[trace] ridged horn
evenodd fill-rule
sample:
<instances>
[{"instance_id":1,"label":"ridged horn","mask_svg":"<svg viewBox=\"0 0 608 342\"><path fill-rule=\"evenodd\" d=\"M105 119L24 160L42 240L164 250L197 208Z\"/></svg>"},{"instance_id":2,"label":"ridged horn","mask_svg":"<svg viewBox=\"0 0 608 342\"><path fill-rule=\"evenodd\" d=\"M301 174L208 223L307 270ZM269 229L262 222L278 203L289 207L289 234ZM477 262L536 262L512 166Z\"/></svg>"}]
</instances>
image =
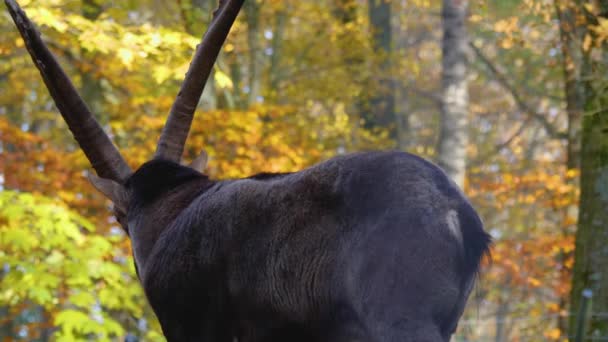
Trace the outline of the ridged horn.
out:
<instances>
[{"instance_id":1,"label":"ridged horn","mask_svg":"<svg viewBox=\"0 0 608 342\"><path fill-rule=\"evenodd\" d=\"M212 21L198 46L176 99L173 104L159 140L154 158L170 160L179 163L183 152L185 142L187 138L196 108L217 57L226 38L245 0L221 0L218 9L214 12Z\"/></svg>"},{"instance_id":2,"label":"ridged horn","mask_svg":"<svg viewBox=\"0 0 608 342\"><path fill-rule=\"evenodd\" d=\"M131 175L132 171L110 139L95 118L54 56L40 37L40 33L21 8L14 0L4 0L12 18L24 41L31 58L38 69L57 107L77 142L100 177L107 178L122 183Z\"/></svg>"}]
</instances>

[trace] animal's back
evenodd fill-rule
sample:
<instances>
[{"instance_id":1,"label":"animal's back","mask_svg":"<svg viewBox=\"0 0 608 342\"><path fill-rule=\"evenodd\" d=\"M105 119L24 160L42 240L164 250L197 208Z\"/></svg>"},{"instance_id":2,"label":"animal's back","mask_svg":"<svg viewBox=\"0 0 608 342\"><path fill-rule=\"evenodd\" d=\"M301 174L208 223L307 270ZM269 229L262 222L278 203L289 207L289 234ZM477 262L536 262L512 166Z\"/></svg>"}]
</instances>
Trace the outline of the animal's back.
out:
<instances>
[{"instance_id":1,"label":"animal's back","mask_svg":"<svg viewBox=\"0 0 608 342\"><path fill-rule=\"evenodd\" d=\"M455 328L468 296L482 256L487 250L490 239L484 231L478 216L457 186L435 165L419 157L402 152L381 152L352 155L344 158L340 191L344 193L346 215L352 228L350 241L342 247L343 270L342 277L344 301L352 304L351 309L359 321L360 329L377 341L447 341Z\"/></svg>"},{"instance_id":2,"label":"animal's back","mask_svg":"<svg viewBox=\"0 0 608 342\"><path fill-rule=\"evenodd\" d=\"M263 307L299 322L309 323L335 341L346 335L380 341L423 341L422 336L428 336L430 341L440 341L452 331L463 308L481 256L486 251L489 240L476 214L458 189L438 167L418 157L403 152L369 152L338 157L297 173L256 181L265 184L247 183L254 200L243 201L251 210L258 208L250 221L242 223L241 231L249 230L249 238L243 239L241 249L252 251L255 256L239 253L243 259L236 262L256 271L246 283L249 299L260 300L254 307ZM421 335L414 338L399 333L412 330L412 324L420 326Z\"/></svg>"}]
</instances>

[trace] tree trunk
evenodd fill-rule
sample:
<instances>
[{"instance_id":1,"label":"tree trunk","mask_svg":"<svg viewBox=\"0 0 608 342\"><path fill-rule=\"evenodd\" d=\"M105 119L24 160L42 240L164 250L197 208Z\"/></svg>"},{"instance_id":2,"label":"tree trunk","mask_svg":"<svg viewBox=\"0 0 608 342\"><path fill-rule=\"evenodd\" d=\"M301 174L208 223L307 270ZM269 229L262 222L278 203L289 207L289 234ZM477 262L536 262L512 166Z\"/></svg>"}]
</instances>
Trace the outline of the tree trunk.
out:
<instances>
[{"instance_id":1,"label":"tree trunk","mask_svg":"<svg viewBox=\"0 0 608 342\"><path fill-rule=\"evenodd\" d=\"M581 192L578 229L576 236L575 263L573 271L572 304L572 312L577 313L580 307L582 290L587 289L593 290L592 307L592 314L588 318L587 331L585 336L591 336L604 337L608 336L608 319L604 316L608 310L608 111L603 111L585 117L583 121L581 160ZM575 333L576 315L570 321L571 335Z\"/></svg>"},{"instance_id":2,"label":"tree trunk","mask_svg":"<svg viewBox=\"0 0 608 342\"><path fill-rule=\"evenodd\" d=\"M364 111L364 116L367 128L384 128L389 130L389 137L396 140L397 136L396 131L395 102L395 86L392 76L391 68L392 44L391 13L391 2L382 0L368 0L368 13L372 38L372 45L376 55L381 57L379 68L378 79L372 80L373 86L370 90L372 92L369 102L368 110Z\"/></svg>"},{"instance_id":3,"label":"tree trunk","mask_svg":"<svg viewBox=\"0 0 608 342\"><path fill-rule=\"evenodd\" d=\"M101 84L92 72L82 72L81 75L82 80L81 91L82 96L94 115L102 124L106 124L110 118L103 114L103 90ZM84 18L93 21L97 19L102 12L102 7L95 0L83 0L81 12Z\"/></svg>"},{"instance_id":4,"label":"tree trunk","mask_svg":"<svg viewBox=\"0 0 608 342\"><path fill-rule=\"evenodd\" d=\"M508 316L510 308L510 302L501 300L497 308L495 315L495 333L494 342L504 342L508 340L508 333L507 324Z\"/></svg>"},{"instance_id":5,"label":"tree trunk","mask_svg":"<svg viewBox=\"0 0 608 342\"><path fill-rule=\"evenodd\" d=\"M1 341L7 340L11 340L14 336L14 328L13 326L14 322L10 315L10 308L7 306L0 306L0 336L3 340Z\"/></svg>"},{"instance_id":6,"label":"tree trunk","mask_svg":"<svg viewBox=\"0 0 608 342\"><path fill-rule=\"evenodd\" d=\"M560 25L560 40L563 59L564 85L564 89L568 119L568 150L567 165L569 169L578 169L580 162L580 140L581 122L584 109L585 96L585 92L581 77L582 69L585 64L583 60L584 56L581 45L585 34L586 28L581 25L576 25L576 18L577 14L576 9L571 1L560 0L556 0L555 5Z\"/></svg>"},{"instance_id":7,"label":"tree trunk","mask_svg":"<svg viewBox=\"0 0 608 342\"><path fill-rule=\"evenodd\" d=\"M366 67L366 58L362 55L358 54L354 55L348 51L351 49L351 41L348 37L348 29L336 38L336 48L342 53L342 64L354 72ZM356 25L359 15L359 5L356 0L335 0L332 12L333 17L345 27L352 25ZM364 98L365 92L356 97L352 103L346 103L346 112L350 115L352 122L359 123L365 116L367 99ZM355 78L355 82L365 85L367 82L366 76Z\"/></svg>"},{"instance_id":8,"label":"tree trunk","mask_svg":"<svg viewBox=\"0 0 608 342\"><path fill-rule=\"evenodd\" d=\"M280 102L281 98L281 95L279 91L279 85L282 78L281 76L282 72L281 65L282 49L283 39L287 15L285 10L281 10L276 14L271 47L272 45L272 54L270 59L268 92L270 97L273 102Z\"/></svg>"},{"instance_id":9,"label":"tree trunk","mask_svg":"<svg viewBox=\"0 0 608 342\"><path fill-rule=\"evenodd\" d=\"M585 98L585 91L581 76L585 57L581 45L587 28L576 24L576 9L574 2L567 0L555 0L556 13L559 20L561 50L562 54L562 66L564 77L564 91L566 102L566 110L568 119L567 138L567 155L566 166L568 170L579 169L580 165L581 132ZM560 273L560 279L567 279L571 273L571 269L567 265L566 261L572 256L571 252L567 253L563 252L559 255ZM562 213L562 222L568 222L569 218L577 216L578 207L574 203ZM568 316L559 315L557 321L557 327L564 336L568 330ZM558 299L559 312L568 312L569 299L567 294ZM562 235L566 238L574 233L574 224L568 226L561 224ZM573 179L570 183L576 183L577 179Z\"/></svg>"},{"instance_id":10,"label":"tree trunk","mask_svg":"<svg viewBox=\"0 0 608 342\"><path fill-rule=\"evenodd\" d=\"M396 137L397 148L402 151L406 151L414 144L412 140L413 136L410 131L410 115L411 111L410 106L409 92L403 82L395 81L395 106L396 128ZM409 43L411 36L418 34L408 29L406 22L409 18L399 15L395 17L398 22L395 41L393 48L397 56L401 55L401 51L410 48ZM403 8L410 5L409 3L401 3L397 13L403 12Z\"/></svg>"},{"instance_id":11,"label":"tree trunk","mask_svg":"<svg viewBox=\"0 0 608 342\"><path fill-rule=\"evenodd\" d=\"M442 97L440 131L438 146L438 163L459 186L463 186L466 168L466 152L468 141L467 121L468 109L467 52L468 41L466 29L466 23L468 0L444 0L442 13L443 25L442 64Z\"/></svg>"},{"instance_id":12,"label":"tree trunk","mask_svg":"<svg viewBox=\"0 0 608 342\"><path fill-rule=\"evenodd\" d=\"M579 41L579 48L583 56L576 67L580 69L580 79L575 86L583 93L583 103L584 113L582 123L582 134L580 156L580 193L578 223L575 246L575 259L572 275L571 306L570 310L573 314L569 323L569 335L574 336L577 332L578 322L584 318L583 326L586 328L583 334L584 338L605 338L608 334L608 320L605 315L608 311L608 167L608 112L606 108L608 101L605 85L599 79L606 71L606 56L608 49L605 43L599 47L584 48L583 41ZM577 23L587 26L598 24L598 18L586 11L585 5L596 3L590 0L578 0L574 8L578 10ZM592 292L590 316L582 317L577 314L581 311L583 290L588 290ZM600 2L599 16L605 19L608 14L608 3ZM586 18L586 23L579 22ZM594 59L589 58L593 52Z\"/></svg>"},{"instance_id":13,"label":"tree trunk","mask_svg":"<svg viewBox=\"0 0 608 342\"><path fill-rule=\"evenodd\" d=\"M247 26L247 39L249 50L248 83L247 107L248 107L258 102L261 96L261 85L260 50L260 27L259 23L260 11L260 5L255 1L249 1L244 3Z\"/></svg>"}]
</instances>

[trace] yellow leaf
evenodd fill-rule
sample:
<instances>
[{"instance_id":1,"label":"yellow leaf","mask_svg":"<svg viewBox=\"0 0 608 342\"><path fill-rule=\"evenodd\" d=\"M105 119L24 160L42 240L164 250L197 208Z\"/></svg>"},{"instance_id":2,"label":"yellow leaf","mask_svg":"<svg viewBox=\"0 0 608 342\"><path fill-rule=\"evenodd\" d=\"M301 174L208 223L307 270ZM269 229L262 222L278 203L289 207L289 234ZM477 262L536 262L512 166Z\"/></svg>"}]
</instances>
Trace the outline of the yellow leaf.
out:
<instances>
[{"instance_id":1,"label":"yellow leaf","mask_svg":"<svg viewBox=\"0 0 608 342\"><path fill-rule=\"evenodd\" d=\"M578 174L578 170L576 169L569 169L566 174L567 178L573 178L577 176Z\"/></svg>"},{"instance_id":2,"label":"yellow leaf","mask_svg":"<svg viewBox=\"0 0 608 342\"><path fill-rule=\"evenodd\" d=\"M231 79L225 73L218 69L216 69L215 76L215 81L218 87L222 89L232 89L233 87L233 83Z\"/></svg>"},{"instance_id":3,"label":"yellow leaf","mask_svg":"<svg viewBox=\"0 0 608 342\"><path fill-rule=\"evenodd\" d=\"M226 43L224 48L226 52L230 52L234 51L235 47L234 44L228 43Z\"/></svg>"},{"instance_id":4,"label":"yellow leaf","mask_svg":"<svg viewBox=\"0 0 608 342\"><path fill-rule=\"evenodd\" d=\"M561 336L561 331L557 328L553 328L549 330L545 332L544 331L544 335L547 339L554 340L558 340Z\"/></svg>"},{"instance_id":5,"label":"yellow leaf","mask_svg":"<svg viewBox=\"0 0 608 342\"><path fill-rule=\"evenodd\" d=\"M516 17L512 17L510 18L497 21L494 25L494 30L497 32L510 33L516 29L518 24L518 18Z\"/></svg>"},{"instance_id":6,"label":"yellow leaf","mask_svg":"<svg viewBox=\"0 0 608 342\"><path fill-rule=\"evenodd\" d=\"M529 277L528 280L529 284L534 287L539 287L542 283L541 281L535 278L531 277Z\"/></svg>"},{"instance_id":7,"label":"yellow leaf","mask_svg":"<svg viewBox=\"0 0 608 342\"><path fill-rule=\"evenodd\" d=\"M477 23L482 21L483 17L477 14L473 14L469 17L469 21L473 23Z\"/></svg>"},{"instance_id":8,"label":"yellow leaf","mask_svg":"<svg viewBox=\"0 0 608 342\"><path fill-rule=\"evenodd\" d=\"M504 39L500 42L500 46L504 49L509 49L513 47L514 46L514 42L513 39Z\"/></svg>"},{"instance_id":9,"label":"yellow leaf","mask_svg":"<svg viewBox=\"0 0 608 342\"><path fill-rule=\"evenodd\" d=\"M591 47L592 42L592 38L591 38L590 34L586 34L583 43L583 50L585 51L589 51Z\"/></svg>"},{"instance_id":10,"label":"yellow leaf","mask_svg":"<svg viewBox=\"0 0 608 342\"><path fill-rule=\"evenodd\" d=\"M171 73L171 70L167 67L163 65L159 65L161 66L156 67L153 72L153 76L156 82L160 84L161 83L168 79Z\"/></svg>"},{"instance_id":11,"label":"yellow leaf","mask_svg":"<svg viewBox=\"0 0 608 342\"><path fill-rule=\"evenodd\" d=\"M167 45L177 45L181 42L180 35L176 33L171 32L164 35L164 44Z\"/></svg>"},{"instance_id":12,"label":"yellow leaf","mask_svg":"<svg viewBox=\"0 0 608 342\"><path fill-rule=\"evenodd\" d=\"M118 56L124 65L129 69L131 68L134 57L133 53L131 50L124 48L120 48L118 51Z\"/></svg>"}]
</instances>

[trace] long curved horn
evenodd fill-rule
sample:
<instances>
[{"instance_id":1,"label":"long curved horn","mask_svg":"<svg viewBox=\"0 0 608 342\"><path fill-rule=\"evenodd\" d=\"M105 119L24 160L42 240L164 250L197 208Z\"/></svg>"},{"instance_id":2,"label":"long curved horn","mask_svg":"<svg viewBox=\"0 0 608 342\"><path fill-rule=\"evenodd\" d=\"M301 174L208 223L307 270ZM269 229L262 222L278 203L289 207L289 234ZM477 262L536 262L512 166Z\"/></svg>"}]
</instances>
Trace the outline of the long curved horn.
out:
<instances>
[{"instance_id":1,"label":"long curved horn","mask_svg":"<svg viewBox=\"0 0 608 342\"><path fill-rule=\"evenodd\" d=\"M38 31L35 26L29 19L19 5L13 0L4 0L9 12L24 41L34 63L38 69L56 105L76 140L99 176L123 183L132 172L130 168L102 128L98 123L53 55L42 40Z\"/></svg>"},{"instance_id":2,"label":"long curved horn","mask_svg":"<svg viewBox=\"0 0 608 342\"><path fill-rule=\"evenodd\" d=\"M163 159L179 162L183 152L185 142L189 132L194 113L214 64L233 23L236 18L244 0L220 0L219 8L214 12L213 20L197 48L194 56L176 99L173 104L157 145L157 149L154 158Z\"/></svg>"}]
</instances>

